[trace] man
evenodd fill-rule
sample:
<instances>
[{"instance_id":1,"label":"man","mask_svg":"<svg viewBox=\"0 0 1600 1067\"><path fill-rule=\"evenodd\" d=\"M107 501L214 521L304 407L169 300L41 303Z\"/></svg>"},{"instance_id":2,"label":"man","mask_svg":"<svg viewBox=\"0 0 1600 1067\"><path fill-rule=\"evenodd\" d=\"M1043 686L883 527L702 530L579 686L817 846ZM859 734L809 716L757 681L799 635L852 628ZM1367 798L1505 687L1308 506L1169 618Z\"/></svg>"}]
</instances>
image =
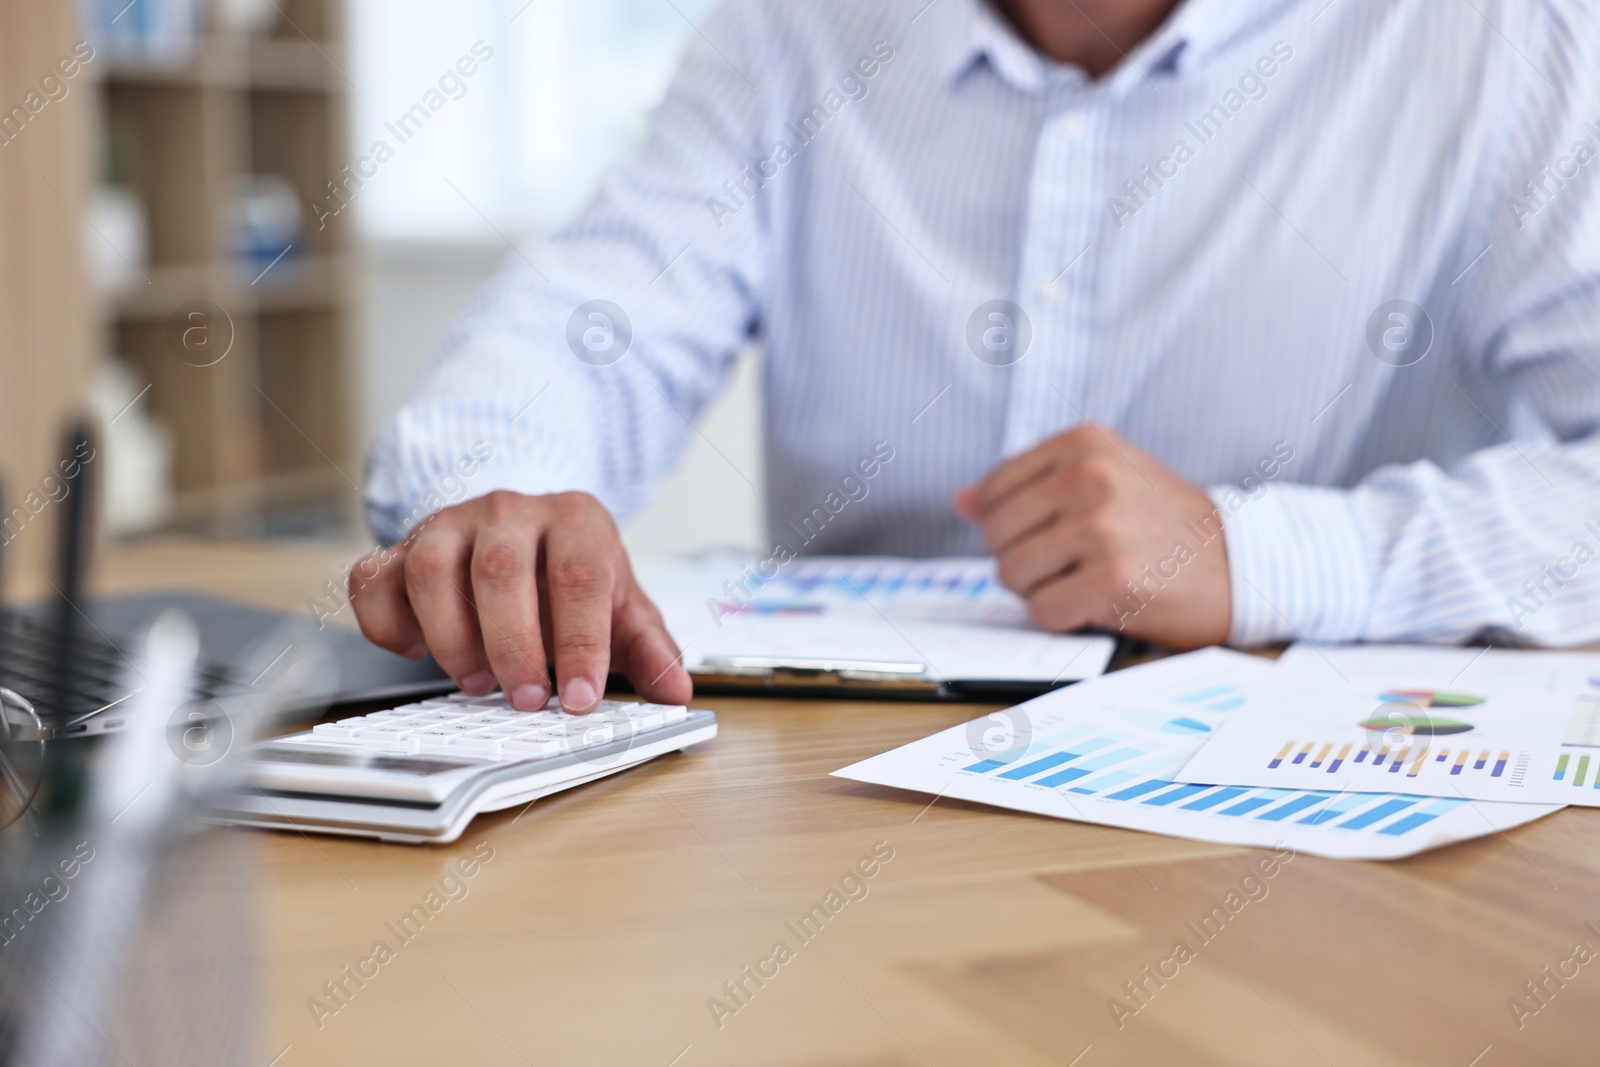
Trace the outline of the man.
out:
<instances>
[{"instance_id":1,"label":"man","mask_svg":"<svg viewBox=\"0 0 1600 1067\"><path fill-rule=\"evenodd\" d=\"M1553 643L1600 639L1600 522L1592 526L1600 472L1600 33L1587 3L1478 0L1461 6L1354 0L933 0L734 0L702 26L636 160L611 172L593 206L559 235L518 255L453 333L373 453L369 495L375 529L400 545L356 569L354 599L367 636L409 656L429 650L469 693L502 685L519 708L541 705L554 682L569 711L592 707L613 664L651 698L682 702L691 689L671 639L634 580L614 526L666 472L739 347L753 335L764 342L770 518L774 527L810 514L874 447L891 449L867 500L834 513L807 552L995 553L1000 575L1048 629L1102 626L1175 647L1291 639L1457 640L1488 629ZM493 450L467 501L438 511L437 481L473 449Z\"/></svg>"}]
</instances>

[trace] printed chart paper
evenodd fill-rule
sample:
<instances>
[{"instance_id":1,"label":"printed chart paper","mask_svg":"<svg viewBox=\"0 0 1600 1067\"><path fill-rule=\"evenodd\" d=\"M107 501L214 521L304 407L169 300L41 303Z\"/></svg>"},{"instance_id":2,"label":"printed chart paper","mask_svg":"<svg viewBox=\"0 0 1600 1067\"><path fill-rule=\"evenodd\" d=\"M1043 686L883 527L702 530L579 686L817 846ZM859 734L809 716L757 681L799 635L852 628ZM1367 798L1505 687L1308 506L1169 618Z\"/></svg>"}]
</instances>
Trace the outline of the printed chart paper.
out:
<instances>
[{"instance_id":1,"label":"printed chart paper","mask_svg":"<svg viewBox=\"0 0 1600 1067\"><path fill-rule=\"evenodd\" d=\"M991 716L941 732L834 772L840 777L1063 818L1231 844L1270 846L1283 844L1298 851L1337 858L1396 858L1526 823L1558 809L1556 805L1485 803L1410 794L1179 782L1179 773L1195 752L1273 678L1278 668L1268 661L1221 649L1208 649L1125 670L1046 695Z\"/></svg>"},{"instance_id":2,"label":"printed chart paper","mask_svg":"<svg viewBox=\"0 0 1600 1067\"><path fill-rule=\"evenodd\" d=\"M1322 648L1297 646L1280 664L1272 685L1240 709L1185 768L1180 780L1226 779L1254 785L1300 788L1398 789L1442 797L1600 806L1600 657L1590 654L1393 646Z\"/></svg>"},{"instance_id":3,"label":"printed chart paper","mask_svg":"<svg viewBox=\"0 0 1600 1067\"><path fill-rule=\"evenodd\" d=\"M683 649L685 666L693 672L715 657L744 656L793 660L876 661L923 665L923 677L936 681L1007 681L1062 684L1102 674L1114 649L1113 638L1101 635L1059 635L1040 630L1030 623L1024 603L997 581L992 560L977 558L914 560L879 557L806 557L781 565L731 553L690 560L646 559L637 566L640 582L661 610L669 631Z\"/></svg>"}]
</instances>

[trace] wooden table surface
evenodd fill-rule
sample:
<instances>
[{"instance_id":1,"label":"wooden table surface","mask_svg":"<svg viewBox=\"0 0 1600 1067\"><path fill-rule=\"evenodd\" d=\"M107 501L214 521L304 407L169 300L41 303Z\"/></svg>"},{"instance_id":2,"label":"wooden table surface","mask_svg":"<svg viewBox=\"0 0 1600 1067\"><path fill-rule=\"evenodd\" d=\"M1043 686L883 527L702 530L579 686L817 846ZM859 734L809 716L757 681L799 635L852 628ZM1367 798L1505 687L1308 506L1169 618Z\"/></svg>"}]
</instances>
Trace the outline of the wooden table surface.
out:
<instances>
[{"instance_id":1,"label":"wooden table surface","mask_svg":"<svg viewBox=\"0 0 1600 1067\"><path fill-rule=\"evenodd\" d=\"M319 1064L620 1065L860 1065L1439 1065L1443 1067L1596 1063L1600 1049L1600 812L1569 809L1525 827L1397 862L1342 862L1294 855L1208 944L1189 929L1272 853L1049 819L830 778L831 770L978 715L983 706L699 698L721 721L716 741L513 811L480 818L454 846L425 848L252 832L261 867L262 1045L279 1067ZM161 540L113 550L98 573L101 590L186 585L300 611L354 549ZM804 941L794 933L801 915L843 899L843 907ZM419 903L429 918L403 942L392 929ZM385 961L363 964L381 940L392 950ZM326 995L325 983L343 981L342 1003ZM1193 958L1165 964L1181 940Z\"/></svg>"}]
</instances>

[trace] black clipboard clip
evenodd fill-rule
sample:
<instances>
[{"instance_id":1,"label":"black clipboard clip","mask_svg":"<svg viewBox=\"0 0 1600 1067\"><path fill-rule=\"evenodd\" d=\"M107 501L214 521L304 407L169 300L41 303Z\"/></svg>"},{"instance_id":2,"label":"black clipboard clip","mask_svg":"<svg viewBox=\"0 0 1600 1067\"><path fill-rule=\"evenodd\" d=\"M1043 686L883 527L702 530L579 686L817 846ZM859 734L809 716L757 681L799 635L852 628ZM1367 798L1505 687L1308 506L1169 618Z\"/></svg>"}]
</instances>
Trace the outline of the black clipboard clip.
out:
<instances>
[{"instance_id":1,"label":"black clipboard clip","mask_svg":"<svg viewBox=\"0 0 1600 1067\"><path fill-rule=\"evenodd\" d=\"M717 687L755 688L767 692L777 689L802 689L808 691L836 689L894 690L930 695L935 695L942 683L928 677L928 665L916 661L850 660L818 658L739 656L711 656L690 672L696 687L708 691L717 691Z\"/></svg>"},{"instance_id":2,"label":"black clipboard clip","mask_svg":"<svg viewBox=\"0 0 1600 1067\"><path fill-rule=\"evenodd\" d=\"M795 657L709 656L689 672L697 692L715 695L885 700L1016 703L1070 684L996 679L953 680L930 677L926 663L903 661L812 659Z\"/></svg>"}]
</instances>

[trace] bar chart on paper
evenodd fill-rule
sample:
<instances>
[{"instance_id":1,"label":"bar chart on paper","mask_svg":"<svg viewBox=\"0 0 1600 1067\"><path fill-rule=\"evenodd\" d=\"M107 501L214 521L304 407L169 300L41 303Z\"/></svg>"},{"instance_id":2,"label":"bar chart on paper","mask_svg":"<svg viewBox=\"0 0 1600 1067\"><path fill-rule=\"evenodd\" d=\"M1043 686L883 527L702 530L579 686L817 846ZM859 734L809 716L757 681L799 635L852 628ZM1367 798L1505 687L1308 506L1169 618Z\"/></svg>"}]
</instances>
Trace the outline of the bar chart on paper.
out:
<instances>
[{"instance_id":1,"label":"bar chart on paper","mask_svg":"<svg viewBox=\"0 0 1600 1067\"><path fill-rule=\"evenodd\" d=\"M1527 821L1554 809L1535 805L1479 804L1462 799L1415 795L1392 787L1390 792L1354 792L1339 786L1217 785L1177 780L1181 769L1273 668L1261 660L1221 650L1208 650L1120 672L933 736L835 772L841 776L1077 820L1230 843L1266 845L1284 843L1298 850L1339 857L1391 858Z\"/></svg>"},{"instance_id":2,"label":"bar chart on paper","mask_svg":"<svg viewBox=\"0 0 1600 1067\"><path fill-rule=\"evenodd\" d=\"M1039 789L1057 789L1073 795L1179 813L1202 812L1211 820L1238 819L1270 824L1285 823L1359 831L1388 836L1403 836L1464 805L1465 800L1375 794L1180 783L1169 776L1189 758L1192 750L1142 745L1123 734L1100 734L1086 726L1051 739L1058 747L1008 764L987 758L961 768L968 775L988 775L994 783L1016 783Z\"/></svg>"},{"instance_id":3,"label":"bar chart on paper","mask_svg":"<svg viewBox=\"0 0 1600 1067\"><path fill-rule=\"evenodd\" d=\"M1600 806L1600 695L1549 690L1484 688L1474 691L1368 687L1367 683L1317 687L1283 676L1211 737L1178 776L1185 781L1219 779L1263 787L1405 792L1444 798Z\"/></svg>"},{"instance_id":4,"label":"bar chart on paper","mask_svg":"<svg viewBox=\"0 0 1600 1067\"><path fill-rule=\"evenodd\" d=\"M1552 781L1574 790L1600 790L1600 695L1582 694L1577 697L1562 740L1562 747L1551 776ZM1593 680L1593 684L1600 688L1600 680Z\"/></svg>"},{"instance_id":5,"label":"bar chart on paper","mask_svg":"<svg viewBox=\"0 0 1600 1067\"><path fill-rule=\"evenodd\" d=\"M1509 765L1515 763L1517 777L1525 775L1530 754L1524 751L1514 754L1510 749L1436 746L1421 743L1391 747L1383 744L1368 744L1288 740L1267 763L1267 770L1304 767L1308 770L1324 769L1328 775L1336 775L1348 764L1352 769L1363 764L1393 776L1414 779L1432 764L1444 764L1436 771L1451 776L1459 776L1464 772L1486 772L1490 778L1504 778Z\"/></svg>"}]
</instances>

